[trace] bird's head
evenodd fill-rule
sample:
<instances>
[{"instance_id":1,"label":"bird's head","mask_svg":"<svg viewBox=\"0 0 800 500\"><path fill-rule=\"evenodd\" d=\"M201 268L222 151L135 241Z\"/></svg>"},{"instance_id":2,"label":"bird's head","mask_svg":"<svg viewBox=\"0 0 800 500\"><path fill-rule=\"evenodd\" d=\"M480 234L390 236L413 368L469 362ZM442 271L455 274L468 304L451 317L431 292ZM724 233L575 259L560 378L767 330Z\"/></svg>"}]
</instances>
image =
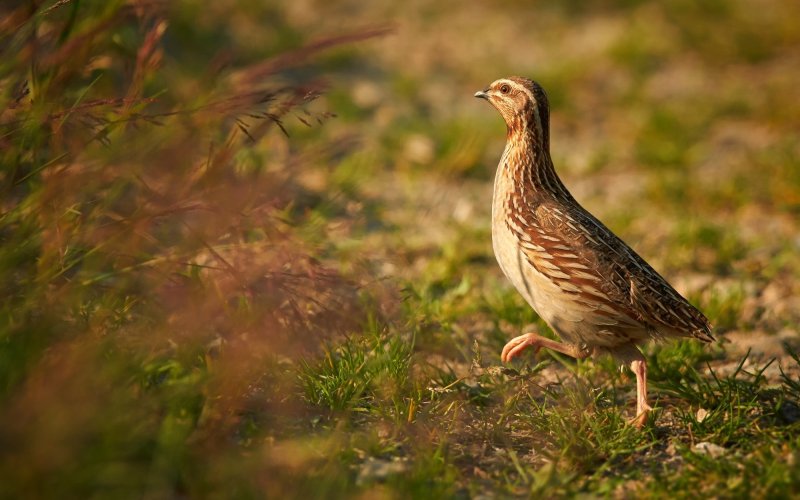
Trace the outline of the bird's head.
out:
<instances>
[{"instance_id":1,"label":"bird's head","mask_svg":"<svg viewBox=\"0 0 800 500\"><path fill-rule=\"evenodd\" d=\"M521 77L507 77L495 81L482 91L476 92L474 97L486 99L500 112L508 127L509 134L517 132L531 132L546 145L548 141L549 115L549 106L545 92L539 84L529 79Z\"/></svg>"}]
</instances>

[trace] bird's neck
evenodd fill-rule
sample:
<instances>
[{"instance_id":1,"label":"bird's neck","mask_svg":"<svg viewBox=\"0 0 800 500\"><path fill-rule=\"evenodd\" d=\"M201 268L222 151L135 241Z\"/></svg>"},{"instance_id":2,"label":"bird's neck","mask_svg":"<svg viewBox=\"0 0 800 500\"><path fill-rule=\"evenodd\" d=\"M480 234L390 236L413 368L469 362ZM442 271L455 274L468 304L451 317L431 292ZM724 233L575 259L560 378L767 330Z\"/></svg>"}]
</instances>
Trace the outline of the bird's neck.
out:
<instances>
[{"instance_id":1,"label":"bird's neck","mask_svg":"<svg viewBox=\"0 0 800 500\"><path fill-rule=\"evenodd\" d=\"M555 171L550 154L546 136L528 127L513 128L509 127L506 147L500 167L503 171L503 175L510 181L508 187L517 191L526 199L550 195L569 196L567 190Z\"/></svg>"}]
</instances>

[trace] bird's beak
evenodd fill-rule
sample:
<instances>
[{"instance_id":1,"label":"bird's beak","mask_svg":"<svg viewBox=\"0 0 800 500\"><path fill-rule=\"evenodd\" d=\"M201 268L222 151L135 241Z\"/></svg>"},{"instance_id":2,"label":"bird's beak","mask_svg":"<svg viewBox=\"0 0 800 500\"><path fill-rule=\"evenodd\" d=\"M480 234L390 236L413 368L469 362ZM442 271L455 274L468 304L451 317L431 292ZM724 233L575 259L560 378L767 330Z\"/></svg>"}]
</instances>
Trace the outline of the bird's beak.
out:
<instances>
[{"instance_id":1,"label":"bird's beak","mask_svg":"<svg viewBox=\"0 0 800 500\"><path fill-rule=\"evenodd\" d=\"M474 97L479 98L486 99L488 100L489 95L486 90L482 90L484 91L479 91L474 94Z\"/></svg>"}]
</instances>

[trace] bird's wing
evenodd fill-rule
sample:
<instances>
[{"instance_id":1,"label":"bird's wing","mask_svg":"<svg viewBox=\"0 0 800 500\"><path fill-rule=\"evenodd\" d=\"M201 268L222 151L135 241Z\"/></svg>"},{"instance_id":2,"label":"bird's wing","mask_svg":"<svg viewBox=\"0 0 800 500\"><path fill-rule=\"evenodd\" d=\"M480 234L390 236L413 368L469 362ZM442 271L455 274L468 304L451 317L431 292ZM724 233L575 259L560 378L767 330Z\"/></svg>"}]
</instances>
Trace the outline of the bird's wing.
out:
<instances>
[{"instance_id":1,"label":"bird's wing","mask_svg":"<svg viewBox=\"0 0 800 500\"><path fill-rule=\"evenodd\" d=\"M574 294L576 300L594 309L597 314L630 320L631 326L637 325L657 336L690 336L705 341L712 341L711 328L706 317L676 291L648 264L633 250L598 220L576 203L577 210L573 209L568 212L553 203L541 203L533 209L521 240L521 246L529 262L541 273L546 275L565 292Z\"/></svg>"}]
</instances>

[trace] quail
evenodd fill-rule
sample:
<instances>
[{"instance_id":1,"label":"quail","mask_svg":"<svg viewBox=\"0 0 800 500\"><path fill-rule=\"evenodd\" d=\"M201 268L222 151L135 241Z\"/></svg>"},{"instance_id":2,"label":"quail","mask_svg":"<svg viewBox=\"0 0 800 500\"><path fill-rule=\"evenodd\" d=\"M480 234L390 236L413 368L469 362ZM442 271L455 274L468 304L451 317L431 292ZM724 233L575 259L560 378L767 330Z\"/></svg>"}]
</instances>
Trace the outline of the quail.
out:
<instances>
[{"instance_id":1,"label":"quail","mask_svg":"<svg viewBox=\"0 0 800 500\"><path fill-rule=\"evenodd\" d=\"M638 254L577 202L555 172L549 149L549 106L546 94L538 83L522 77L510 77L497 80L474 96L486 100L498 110L507 124L507 142L496 172L492 206L492 238L494 254L505 275L530 305L560 338L561 343L531 332L511 339L502 350L501 359L506 363L530 348L537 352L544 347L578 359L608 353L623 366L629 366L637 381L637 409L632 424L641 428L647 421L650 408L647 397L647 364L638 346L650 340L684 337L710 342L714 340L708 319L683 297Z\"/></svg>"}]
</instances>

